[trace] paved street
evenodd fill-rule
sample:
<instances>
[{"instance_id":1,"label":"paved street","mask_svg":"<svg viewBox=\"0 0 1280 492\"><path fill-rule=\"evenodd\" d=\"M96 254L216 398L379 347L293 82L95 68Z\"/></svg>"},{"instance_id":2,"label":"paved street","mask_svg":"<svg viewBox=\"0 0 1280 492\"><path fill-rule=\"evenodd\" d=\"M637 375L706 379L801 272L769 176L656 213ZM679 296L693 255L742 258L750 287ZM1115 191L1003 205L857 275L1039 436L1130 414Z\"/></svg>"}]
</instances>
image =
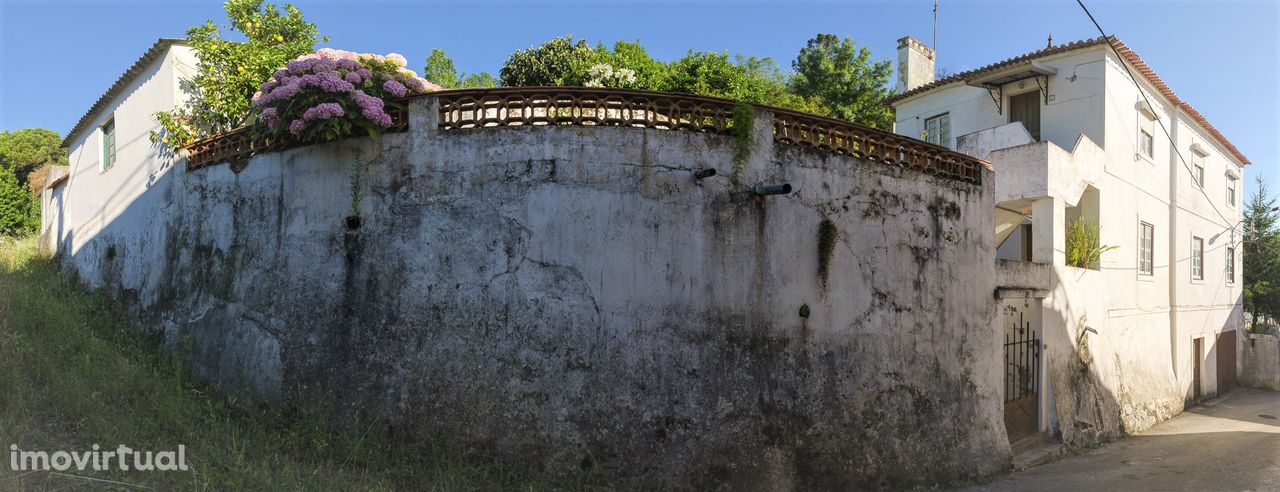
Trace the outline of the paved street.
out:
<instances>
[{"instance_id":1,"label":"paved street","mask_svg":"<svg viewBox=\"0 0 1280 492\"><path fill-rule=\"evenodd\" d=\"M1053 490L1073 491L1086 490L1225 490L1240 491L1280 490L1280 393L1240 388L1222 398L1196 407L1139 435L1129 437L1103 447L999 478L988 484L968 489L976 491Z\"/></svg>"}]
</instances>

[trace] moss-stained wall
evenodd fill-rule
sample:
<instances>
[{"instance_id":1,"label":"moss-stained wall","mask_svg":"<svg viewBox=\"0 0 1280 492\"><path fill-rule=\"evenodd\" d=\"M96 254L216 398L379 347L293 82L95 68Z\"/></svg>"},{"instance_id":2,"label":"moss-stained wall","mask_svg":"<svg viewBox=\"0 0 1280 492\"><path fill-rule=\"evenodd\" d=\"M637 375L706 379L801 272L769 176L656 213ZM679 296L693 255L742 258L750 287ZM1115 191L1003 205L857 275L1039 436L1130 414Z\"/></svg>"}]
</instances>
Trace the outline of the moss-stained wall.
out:
<instances>
[{"instance_id":1,"label":"moss-stained wall","mask_svg":"<svg viewBox=\"0 0 1280 492\"><path fill-rule=\"evenodd\" d=\"M758 114L740 185L732 184L733 137L631 128L537 127L436 131L432 99L413 105L409 133L314 146L254 158L245 166L172 171L164 185L173 202L164 234L105 260L97 246L67 256L69 264L144 263L158 281L128 284L138 316L175 346L187 346L201 376L232 390L273 402L328 400L343 415L357 411L382 417L406 440L447 435L492 453L565 471L609 474L625 485L724 486L753 489L832 488L944 483L1004 468L1008 462L1000 393L1000 342L990 318L994 284L992 185L971 185L810 150L773 144L769 113ZM349 165L358 153L368 159L360 229L348 231ZM747 191L756 182L792 184L790 195L758 197ZM693 171L716 167L720 175L696 182ZM96 243L113 242L109 226Z\"/></svg>"}]
</instances>

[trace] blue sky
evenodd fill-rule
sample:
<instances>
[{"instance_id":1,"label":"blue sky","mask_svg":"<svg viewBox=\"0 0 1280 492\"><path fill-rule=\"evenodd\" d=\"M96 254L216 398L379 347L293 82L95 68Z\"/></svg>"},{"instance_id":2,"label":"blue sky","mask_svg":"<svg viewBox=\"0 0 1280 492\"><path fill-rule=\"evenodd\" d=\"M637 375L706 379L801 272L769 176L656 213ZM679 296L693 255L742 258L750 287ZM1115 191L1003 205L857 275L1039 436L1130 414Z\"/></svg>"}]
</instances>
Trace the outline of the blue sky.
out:
<instances>
[{"instance_id":1,"label":"blue sky","mask_svg":"<svg viewBox=\"0 0 1280 492\"><path fill-rule=\"evenodd\" d=\"M593 41L640 40L656 58L674 59L690 49L723 51L771 57L786 68L807 39L820 32L849 36L869 47L878 59L894 59L897 38L909 34L930 42L932 0L809 3L791 2L501 2L315 1L293 1L331 40L327 46L357 51L398 52L409 58L411 67L419 70L432 47L444 48L463 71L496 71L509 53L566 33ZM1085 2L1108 32L1116 34L1147 61L1183 99L1195 106L1254 163L1247 170L1246 192L1252 193L1252 176L1260 174L1280 192L1280 33L1280 9L1274 0L1177 1L1091 0ZM43 127L65 133L94 101L158 37L182 37L189 26L211 19L224 22L221 1L116 1L0 0L0 129ZM1098 35L1074 0L996 1L940 0L937 46L940 66L955 73L1043 47L1050 32L1058 43Z\"/></svg>"}]
</instances>

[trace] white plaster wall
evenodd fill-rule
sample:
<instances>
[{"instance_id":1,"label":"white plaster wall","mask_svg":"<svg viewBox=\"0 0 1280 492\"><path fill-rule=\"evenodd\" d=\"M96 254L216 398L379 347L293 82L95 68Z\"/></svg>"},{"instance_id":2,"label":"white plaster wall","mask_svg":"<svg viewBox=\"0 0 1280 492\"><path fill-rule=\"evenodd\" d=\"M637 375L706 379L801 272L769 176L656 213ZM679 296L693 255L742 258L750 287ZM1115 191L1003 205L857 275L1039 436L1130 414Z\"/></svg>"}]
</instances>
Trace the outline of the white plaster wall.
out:
<instances>
[{"instance_id":1,"label":"white plaster wall","mask_svg":"<svg viewBox=\"0 0 1280 492\"><path fill-rule=\"evenodd\" d=\"M1109 54L1107 68L1107 131L1109 139L1108 187L1130 191L1131 199L1120 193L1104 194L1103 200L1118 206L1102 209L1121 212L1104 218L1104 240L1117 244L1132 244L1131 255L1110 258L1115 283L1137 277L1139 287L1131 300L1120 298L1114 314L1166 312L1166 320L1151 315L1147 328L1168 332L1172 351L1170 357L1181 390L1188 399L1193 395L1193 338L1203 338L1202 389L1205 395L1217 394L1216 341L1218 334L1241 326L1241 249L1237 250L1235 283L1228 283L1225 274L1226 247L1239 244L1240 236L1231 232L1241 219L1239 190L1243 182L1238 182L1236 204L1225 203L1226 174L1230 168L1243 178L1243 169L1220 145L1186 115L1140 78L1140 85L1160 119L1155 125L1154 158L1139 154L1137 144L1140 93L1118 60ZM1155 276L1149 277L1123 275L1126 270L1136 271L1137 223L1141 220L1155 225ZM1191 174L1192 142L1212 150L1205 160L1205 183L1202 194ZM1204 238L1204 280L1191 279L1192 236Z\"/></svg>"},{"instance_id":2,"label":"white plaster wall","mask_svg":"<svg viewBox=\"0 0 1280 492\"><path fill-rule=\"evenodd\" d=\"M1015 146L1002 151L991 151L995 141L1017 144L1017 139L996 138L1003 128L976 133L1005 124L1008 115L999 115L985 90L955 84L897 103L897 133L916 137L925 118L949 111L953 135L969 140L962 146L993 162L997 201L1026 206L1042 195L1065 202L1052 208L1044 204L1038 209L1046 213L1074 203L1081 181L1097 187L1102 244L1119 247L1102 255L1101 271L1088 271L1056 265L1060 283L1046 302L1046 322L1059 324L1047 334L1058 372L1069 362L1061 348L1080 344L1080 326L1091 326L1089 352L1105 362L1089 366L1106 395L1120 408L1124 430L1138 431L1181 410L1181 400L1192 396L1192 338L1204 337L1202 387L1206 396L1216 393L1216 336L1240 325L1241 252L1236 253L1236 283L1225 282L1225 246L1240 243L1229 231L1240 220L1240 185L1235 204L1225 204L1226 175L1231 168L1244 177L1240 164L1183 113L1142 81L1153 108L1174 135L1171 140L1155 125L1154 157L1137 154L1140 94L1118 60L1104 45L1041 60L1059 70L1048 79L1053 102L1041 108L1042 138L1052 143ZM1153 275L1138 275L1138 222L1151 223L1155 229ZM1174 150L1190 163L1192 142L1212 150L1205 161L1204 195L1196 186ZM1191 281L1189 258L1193 234L1205 239L1205 279ZM1037 238L1059 250L1061 231L1036 231ZM1083 134L1089 152L1064 152L1060 149L1078 149ZM1082 181L1074 169L1099 168ZM1070 395L1070 388L1054 386L1058 395ZM1060 229L1062 216L1048 218ZM1063 427L1074 418L1067 409ZM1061 262L1061 252L1054 251L1054 262ZM1017 91L1006 88L1006 98Z\"/></svg>"},{"instance_id":3,"label":"white plaster wall","mask_svg":"<svg viewBox=\"0 0 1280 492\"><path fill-rule=\"evenodd\" d=\"M1106 145L1102 124L1104 71L1102 62L1103 52L1100 47L1048 57L1038 61L1057 68L1058 74L1049 77L1049 102L1041 106L1041 138L1052 142L1065 149L1072 148L1080 134L1084 133L1099 145ZM926 119L944 113L950 113L952 142L946 144L951 148L956 148L954 139L959 136L1003 125L1009 123L1007 107L1008 97L1039 90L1035 80L1030 79L1005 85L1002 101L1005 109L1001 114L986 89L967 86L959 82L895 103L896 117L895 132L918 139Z\"/></svg>"},{"instance_id":4,"label":"white plaster wall","mask_svg":"<svg viewBox=\"0 0 1280 492\"><path fill-rule=\"evenodd\" d=\"M57 210L45 215L61 220L60 224L46 224L57 229L51 236L52 249L71 258L94 258L102 255L77 255L82 249L93 248L137 255L158 262L162 256L162 251L145 248L146 244L163 244L164 226L170 213L169 173L174 161L158 146L150 143L150 132L159 128L152 116L155 112L172 109L186 97L179 88L179 74L190 73L196 61L190 47L175 45L162 57L147 67L93 120L89 127L73 137L69 150L69 179L62 187L62 201L49 204ZM138 290L144 285L156 283L158 271L147 268L148 262L124 262L119 281L126 288ZM113 117L115 121L117 161L110 169L102 170L102 132L100 127ZM102 282L104 273L96 262L75 260L73 265L87 282L95 286Z\"/></svg>"}]
</instances>

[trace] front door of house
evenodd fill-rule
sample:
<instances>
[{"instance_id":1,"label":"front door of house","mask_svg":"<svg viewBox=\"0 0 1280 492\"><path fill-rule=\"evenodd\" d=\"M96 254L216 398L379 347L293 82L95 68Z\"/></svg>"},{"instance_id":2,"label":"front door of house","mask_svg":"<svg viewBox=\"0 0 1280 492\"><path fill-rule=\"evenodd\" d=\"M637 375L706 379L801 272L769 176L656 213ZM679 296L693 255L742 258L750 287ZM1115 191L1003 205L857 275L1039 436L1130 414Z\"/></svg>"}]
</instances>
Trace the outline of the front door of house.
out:
<instances>
[{"instance_id":1,"label":"front door of house","mask_svg":"<svg viewBox=\"0 0 1280 492\"><path fill-rule=\"evenodd\" d=\"M1022 122L1031 136L1036 142L1040 140L1040 91L1032 91L1026 93L1010 96L1009 101L1009 122Z\"/></svg>"},{"instance_id":2,"label":"front door of house","mask_svg":"<svg viewBox=\"0 0 1280 492\"><path fill-rule=\"evenodd\" d=\"M1193 395L1194 401L1198 401L1203 398L1202 383L1202 379L1201 375L1202 371L1203 349L1203 338L1195 338L1193 342Z\"/></svg>"},{"instance_id":3,"label":"front door of house","mask_svg":"<svg viewBox=\"0 0 1280 492\"><path fill-rule=\"evenodd\" d=\"M1237 383L1236 358L1236 330L1222 332L1218 337L1215 346L1216 353L1217 385L1217 394L1222 395L1234 387Z\"/></svg>"}]
</instances>

